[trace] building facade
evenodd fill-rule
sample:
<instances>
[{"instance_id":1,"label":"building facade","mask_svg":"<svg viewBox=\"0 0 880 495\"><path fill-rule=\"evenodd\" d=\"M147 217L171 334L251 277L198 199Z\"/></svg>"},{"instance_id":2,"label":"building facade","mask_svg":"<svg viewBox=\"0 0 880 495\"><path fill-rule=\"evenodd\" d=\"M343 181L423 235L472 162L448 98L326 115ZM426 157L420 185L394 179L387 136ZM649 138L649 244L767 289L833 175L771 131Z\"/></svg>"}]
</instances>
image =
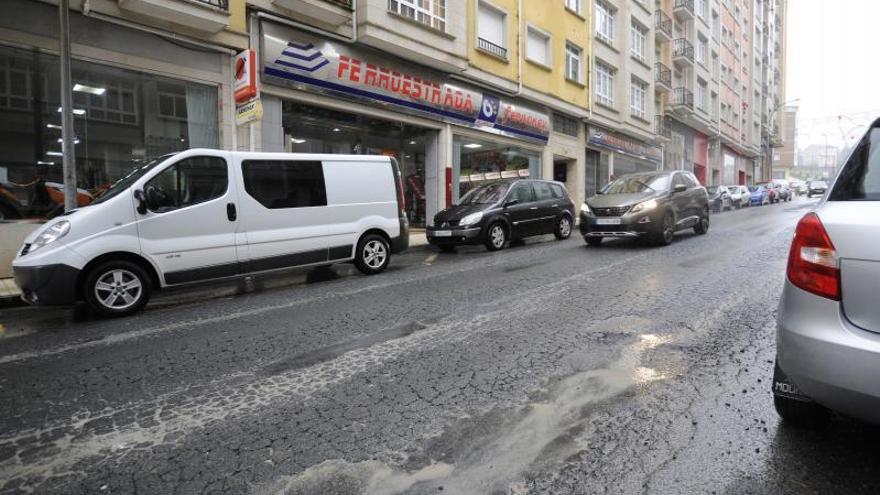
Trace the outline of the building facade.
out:
<instances>
[{"instance_id":1,"label":"building facade","mask_svg":"<svg viewBox=\"0 0 880 495\"><path fill-rule=\"evenodd\" d=\"M793 168L797 165L796 161L797 155L796 139L797 133L797 114L798 110L797 106L791 105L785 107L781 131L783 138L783 145L779 148L773 150L773 156L772 179L791 179Z\"/></svg>"}]
</instances>

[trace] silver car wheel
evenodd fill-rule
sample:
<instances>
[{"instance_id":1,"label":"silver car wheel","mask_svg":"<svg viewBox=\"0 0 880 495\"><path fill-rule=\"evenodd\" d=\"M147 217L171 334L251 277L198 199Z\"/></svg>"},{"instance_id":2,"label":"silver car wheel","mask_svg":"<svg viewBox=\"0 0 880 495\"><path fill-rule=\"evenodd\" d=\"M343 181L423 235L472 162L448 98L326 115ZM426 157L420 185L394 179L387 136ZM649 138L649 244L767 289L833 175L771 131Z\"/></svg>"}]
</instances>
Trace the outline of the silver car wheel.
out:
<instances>
[{"instance_id":1,"label":"silver car wheel","mask_svg":"<svg viewBox=\"0 0 880 495\"><path fill-rule=\"evenodd\" d=\"M559 229L561 237L568 237L571 232L571 221L565 216L563 216L559 224Z\"/></svg>"},{"instance_id":2,"label":"silver car wheel","mask_svg":"<svg viewBox=\"0 0 880 495\"><path fill-rule=\"evenodd\" d=\"M371 240L364 245L363 254L364 263L371 268L376 269L381 268L384 264L387 257L387 250L384 244L377 240Z\"/></svg>"},{"instance_id":3,"label":"silver car wheel","mask_svg":"<svg viewBox=\"0 0 880 495\"><path fill-rule=\"evenodd\" d=\"M505 235L503 227L500 225L494 225L490 232L490 237L492 245L497 249L499 249L503 246L505 239Z\"/></svg>"},{"instance_id":4,"label":"silver car wheel","mask_svg":"<svg viewBox=\"0 0 880 495\"><path fill-rule=\"evenodd\" d=\"M133 272L123 269L114 269L105 273L98 278L93 288L96 299L100 304L108 309L115 310L123 310L132 306L138 302L143 294L142 282Z\"/></svg>"}]
</instances>

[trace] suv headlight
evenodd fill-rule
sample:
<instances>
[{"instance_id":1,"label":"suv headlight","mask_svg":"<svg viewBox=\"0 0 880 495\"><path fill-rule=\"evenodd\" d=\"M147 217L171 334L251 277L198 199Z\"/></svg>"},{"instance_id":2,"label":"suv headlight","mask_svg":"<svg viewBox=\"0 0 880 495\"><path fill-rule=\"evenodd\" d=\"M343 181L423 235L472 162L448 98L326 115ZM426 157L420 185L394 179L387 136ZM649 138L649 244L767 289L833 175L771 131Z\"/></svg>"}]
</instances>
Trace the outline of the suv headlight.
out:
<instances>
[{"instance_id":1,"label":"suv headlight","mask_svg":"<svg viewBox=\"0 0 880 495\"><path fill-rule=\"evenodd\" d=\"M658 203L655 199L651 199L637 204L631 209L631 213L636 213L653 209L657 207Z\"/></svg>"},{"instance_id":2,"label":"suv headlight","mask_svg":"<svg viewBox=\"0 0 880 495\"><path fill-rule=\"evenodd\" d=\"M580 210L583 213L587 214L591 214L592 213L590 208L586 202L581 205Z\"/></svg>"},{"instance_id":3,"label":"suv headlight","mask_svg":"<svg viewBox=\"0 0 880 495\"><path fill-rule=\"evenodd\" d=\"M474 224L480 221L483 216L483 212L478 212L467 215L460 220L459 225L466 226Z\"/></svg>"},{"instance_id":4,"label":"suv headlight","mask_svg":"<svg viewBox=\"0 0 880 495\"><path fill-rule=\"evenodd\" d=\"M66 220L61 220L44 229L34 240L31 244L29 252L32 252L39 248L49 244L59 239L67 234L70 229L70 223Z\"/></svg>"}]
</instances>

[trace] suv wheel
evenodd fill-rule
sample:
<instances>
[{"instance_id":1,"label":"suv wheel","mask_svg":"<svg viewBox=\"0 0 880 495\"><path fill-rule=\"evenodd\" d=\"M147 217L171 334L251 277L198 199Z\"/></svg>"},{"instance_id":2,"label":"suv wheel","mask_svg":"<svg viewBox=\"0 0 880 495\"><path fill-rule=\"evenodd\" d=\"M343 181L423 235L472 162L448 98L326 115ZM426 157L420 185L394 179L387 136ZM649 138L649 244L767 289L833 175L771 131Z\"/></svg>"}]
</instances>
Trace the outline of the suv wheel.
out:
<instances>
[{"instance_id":1,"label":"suv wheel","mask_svg":"<svg viewBox=\"0 0 880 495\"><path fill-rule=\"evenodd\" d=\"M500 222L494 222L488 228L486 234L485 245L489 251L495 251L503 249L507 241L507 233L504 225Z\"/></svg>"},{"instance_id":2,"label":"suv wheel","mask_svg":"<svg viewBox=\"0 0 880 495\"><path fill-rule=\"evenodd\" d=\"M571 218L566 214L562 215L557 223L556 228L554 233L557 239L562 240L567 239L571 236L572 226Z\"/></svg>"},{"instance_id":3,"label":"suv wheel","mask_svg":"<svg viewBox=\"0 0 880 495\"><path fill-rule=\"evenodd\" d=\"M147 273L138 264L120 259L103 263L93 268L87 273L83 288L84 298L91 309L98 314L111 317L129 315L142 309L151 297L152 283Z\"/></svg>"},{"instance_id":4,"label":"suv wheel","mask_svg":"<svg viewBox=\"0 0 880 495\"><path fill-rule=\"evenodd\" d=\"M654 245L663 246L671 244L674 238L675 230L675 225L674 216L671 211L667 211L664 216L663 221L660 227L660 230L654 233Z\"/></svg>"},{"instance_id":5,"label":"suv wheel","mask_svg":"<svg viewBox=\"0 0 880 495\"><path fill-rule=\"evenodd\" d=\"M694 232L699 235L703 235L708 232L710 223L708 207L704 211L704 212L697 225L694 226Z\"/></svg>"},{"instance_id":6,"label":"suv wheel","mask_svg":"<svg viewBox=\"0 0 880 495\"><path fill-rule=\"evenodd\" d=\"M389 245L385 238L377 234L369 234L362 237L358 243L355 258L355 266L363 273L369 275L380 273L388 266L390 259L390 250Z\"/></svg>"}]
</instances>

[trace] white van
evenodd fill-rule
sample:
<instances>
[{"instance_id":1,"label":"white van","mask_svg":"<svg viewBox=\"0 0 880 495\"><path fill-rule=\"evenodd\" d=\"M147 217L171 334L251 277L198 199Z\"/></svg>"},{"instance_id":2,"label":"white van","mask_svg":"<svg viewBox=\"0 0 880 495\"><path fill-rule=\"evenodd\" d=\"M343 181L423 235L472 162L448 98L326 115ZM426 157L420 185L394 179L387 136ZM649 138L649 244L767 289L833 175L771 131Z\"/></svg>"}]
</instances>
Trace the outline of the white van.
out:
<instances>
[{"instance_id":1,"label":"white van","mask_svg":"<svg viewBox=\"0 0 880 495\"><path fill-rule=\"evenodd\" d=\"M33 304L70 304L83 299L98 313L111 316L129 314L144 308L153 289L287 268L351 261L365 274L376 274L387 268L391 254L407 249L409 236L399 168L393 157L377 156L232 152L206 149L193 149L159 158L136 169L90 205L53 219L27 238L12 267L24 300Z\"/></svg>"}]
</instances>

